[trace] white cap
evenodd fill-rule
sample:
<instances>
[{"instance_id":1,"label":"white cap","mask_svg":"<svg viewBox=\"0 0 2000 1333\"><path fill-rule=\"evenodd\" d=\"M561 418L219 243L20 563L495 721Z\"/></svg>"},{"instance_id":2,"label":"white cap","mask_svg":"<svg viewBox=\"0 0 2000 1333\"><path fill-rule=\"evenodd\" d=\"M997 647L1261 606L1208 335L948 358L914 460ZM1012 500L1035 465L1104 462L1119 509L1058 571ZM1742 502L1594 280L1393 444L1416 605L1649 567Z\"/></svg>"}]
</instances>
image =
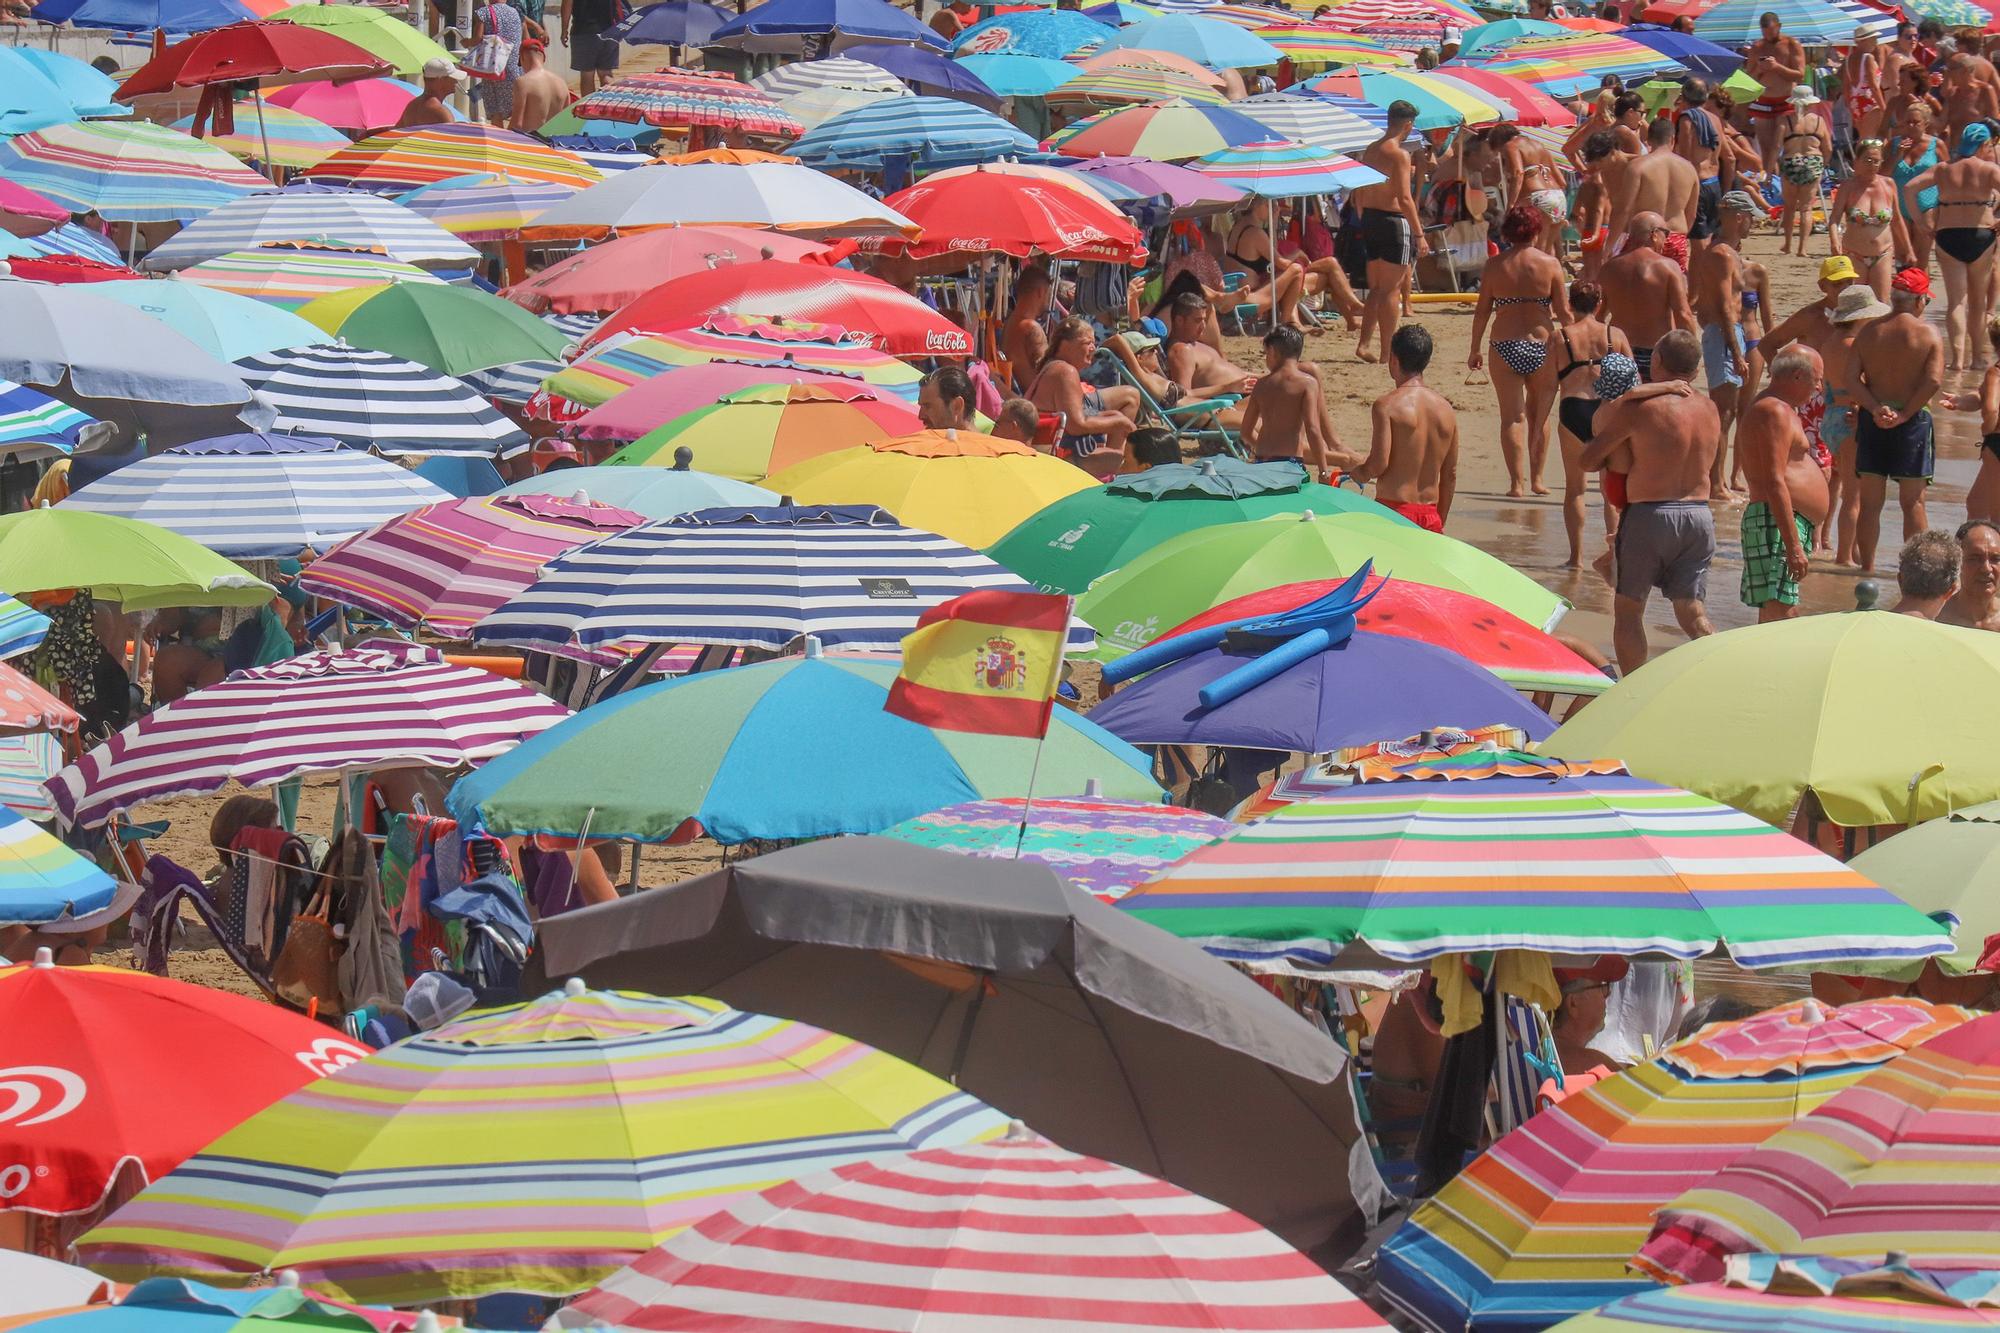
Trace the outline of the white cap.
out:
<instances>
[{"instance_id":1,"label":"white cap","mask_svg":"<svg viewBox=\"0 0 2000 1333\"><path fill-rule=\"evenodd\" d=\"M468 76L451 60L444 58L433 58L426 61L422 68L422 76L425 80L449 78L458 83L464 83Z\"/></svg>"}]
</instances>

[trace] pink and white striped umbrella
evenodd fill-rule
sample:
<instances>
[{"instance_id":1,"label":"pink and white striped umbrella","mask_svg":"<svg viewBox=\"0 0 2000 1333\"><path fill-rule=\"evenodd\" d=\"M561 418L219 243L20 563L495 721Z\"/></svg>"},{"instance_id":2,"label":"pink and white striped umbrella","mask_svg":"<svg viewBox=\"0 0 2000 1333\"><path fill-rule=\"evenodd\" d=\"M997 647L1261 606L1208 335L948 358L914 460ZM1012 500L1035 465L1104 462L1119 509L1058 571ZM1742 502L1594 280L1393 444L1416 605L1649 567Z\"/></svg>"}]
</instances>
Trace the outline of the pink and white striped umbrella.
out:
<instances>
[{"instance_id":1,"label":"pink and white striped umbrella","mask_svg":"<svg viewBox=\"0 0 2000 1333\"><path fill-rule=\"evenodd\" d=\"M997 1142L884 1156L782 1184L699 1221L578 1298L550 1325L557 1328L694 1329L723 1333L777 1328L860 1331L1121 1328L1125 1329L1388 1330L1387 1325L1322 1269L1244 1216L1174 1185L1104 1161L1074 1154L1020 1130Z\"/></svg>"},{"instance_id":2,"label":"pink and white striped umbrella","mask_svg":"<svg viewBox=\"0 0 2000 1333\"><path fill-rule=\"evenodd\" d=\"M489 759L569 716L569 709L527 688L484 671L448 664L435 649L397 641L376 641L338 652L317 651L233 675L158 709L99 744L49 780L48 792L64 824L92 826L141 803L176 795L214 792L231 781L257 788L310 772L425 766L448 768Z\"/></svg>"},{"instance_id":3,"label":"pink and white striped umbrella","mask_svg":"<svg viewBox=\"0 0 2000 1333\"><path fill-rule=\"evenodd\" d=\"M308 567L299 580L302 590L374 613L404 629L423 625L444 638L469 638L471 626L534 582L542 565L569 550L648 521L642 515L608 505L537 495L470 498L432 504L395 517L343 541Z\"/></svg>"}]
</instances>

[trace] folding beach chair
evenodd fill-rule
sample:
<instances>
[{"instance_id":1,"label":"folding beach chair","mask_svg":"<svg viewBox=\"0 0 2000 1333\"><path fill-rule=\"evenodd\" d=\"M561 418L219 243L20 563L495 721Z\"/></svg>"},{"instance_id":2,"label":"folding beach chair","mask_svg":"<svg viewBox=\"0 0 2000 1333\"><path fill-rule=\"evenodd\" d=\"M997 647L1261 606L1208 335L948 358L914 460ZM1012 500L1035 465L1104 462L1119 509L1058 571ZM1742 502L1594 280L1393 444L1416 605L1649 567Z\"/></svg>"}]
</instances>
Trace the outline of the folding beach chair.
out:
<instances>
[{"instance_id":1,"label":"folding beach chair","mask_svg":"<svg viewBox=\"0 0 2000 1333\"><path fill-rule=\"evenodd\" d=\"M1109 348L1100 348L1096 356L1114 369L1120 382L1131 386L1140 394L1142 407L1173 430L1182 443L1193 442L1200 452L1225 451L1239 458L1248 458L1237 434L1223 425L1216 414L1240 401L1240 395L1228 394L1178 403L1169 408L1161 405Z\"/></svg>"}]
</instances>

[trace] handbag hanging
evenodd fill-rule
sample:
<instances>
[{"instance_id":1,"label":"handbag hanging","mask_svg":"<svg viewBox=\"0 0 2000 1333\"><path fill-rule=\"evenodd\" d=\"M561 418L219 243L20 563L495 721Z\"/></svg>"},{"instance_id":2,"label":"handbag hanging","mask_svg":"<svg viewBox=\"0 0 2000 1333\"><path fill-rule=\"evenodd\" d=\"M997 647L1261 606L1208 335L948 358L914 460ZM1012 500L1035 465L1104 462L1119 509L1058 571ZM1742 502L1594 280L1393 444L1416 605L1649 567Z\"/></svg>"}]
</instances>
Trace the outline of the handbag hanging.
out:
<instances>
[{"instance_id":1,"label":"handbag hanging","mask_svg":"<svg viewBox=\"0 0 2000 1333\"><path fill-rule=\"evenodd\" d=\"M318 1016L337 1016L344 1012L338 978L340 947L330 923L328 889L323 886L302 911L293 917L283 945L271 969L272 986L280 1000L303 1011L317 1008Z\"/></svg>"}]
</instances>

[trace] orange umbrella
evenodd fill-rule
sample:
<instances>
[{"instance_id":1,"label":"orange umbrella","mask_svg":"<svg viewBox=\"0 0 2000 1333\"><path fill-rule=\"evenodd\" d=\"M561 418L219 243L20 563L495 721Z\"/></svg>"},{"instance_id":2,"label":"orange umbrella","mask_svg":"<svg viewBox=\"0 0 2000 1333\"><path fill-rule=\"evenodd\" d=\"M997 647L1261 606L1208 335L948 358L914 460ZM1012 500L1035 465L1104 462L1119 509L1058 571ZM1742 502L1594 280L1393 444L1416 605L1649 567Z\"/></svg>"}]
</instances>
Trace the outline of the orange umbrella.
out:
<instances>
[{"instance_id":1,"label":"orange umbrella","mask_svg":"<svg viewBox=\"0 0 2000 1333\"><path fill-rule=\"evenodd\" d=\"M0 662L0 732L31 731L75 731L81 722L75 711L41 686L10 666Z\"/></svg>"}]
</instances>

